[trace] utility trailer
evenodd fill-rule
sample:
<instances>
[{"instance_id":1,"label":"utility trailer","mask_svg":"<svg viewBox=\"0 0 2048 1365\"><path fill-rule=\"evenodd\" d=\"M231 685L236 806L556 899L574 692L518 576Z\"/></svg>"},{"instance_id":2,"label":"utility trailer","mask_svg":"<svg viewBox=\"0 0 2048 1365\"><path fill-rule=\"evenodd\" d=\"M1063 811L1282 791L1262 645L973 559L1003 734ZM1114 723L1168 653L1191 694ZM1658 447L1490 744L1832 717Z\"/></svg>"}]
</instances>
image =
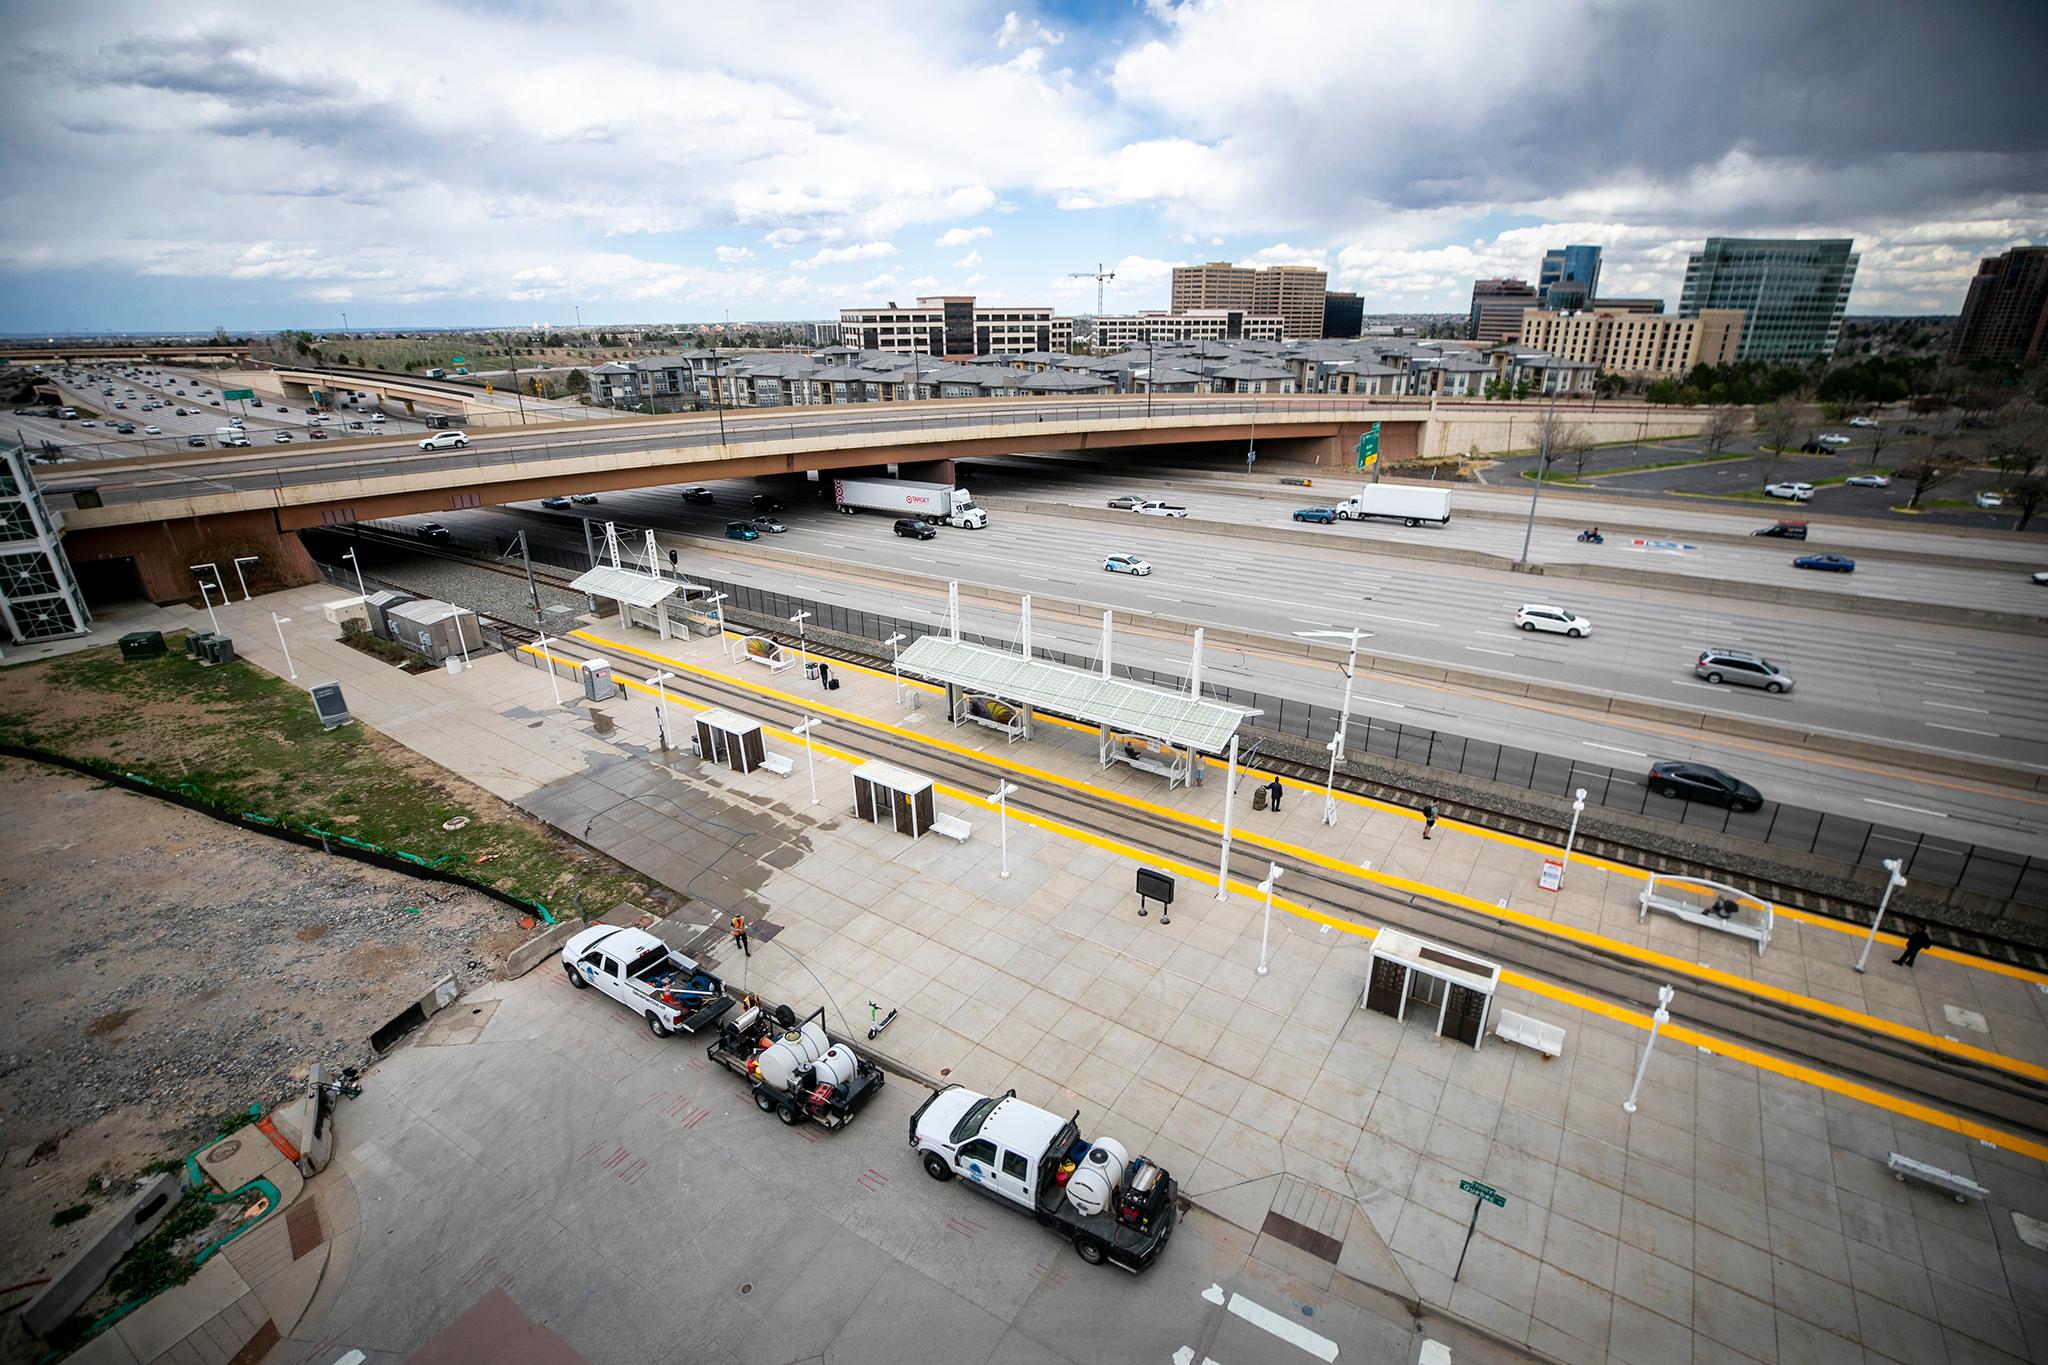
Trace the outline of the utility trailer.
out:
<instances>
[{"instance_id":1,"label":"utility trailer","mask_svg":"<svg viewBox=\"0 0 2048 1365\"><path fill-rule=\"evenodd\" d=\"M787 1004L770 1010L750 997L737 1012L727 1016L705 1056L747 1082L757 1108L792 1126L808 1120L832 1131L846 1125L884 1085L885 1072L844 1044L834 1043L824 1029L822 1006L800 1021Z\"/></svg>"}]
</instances>

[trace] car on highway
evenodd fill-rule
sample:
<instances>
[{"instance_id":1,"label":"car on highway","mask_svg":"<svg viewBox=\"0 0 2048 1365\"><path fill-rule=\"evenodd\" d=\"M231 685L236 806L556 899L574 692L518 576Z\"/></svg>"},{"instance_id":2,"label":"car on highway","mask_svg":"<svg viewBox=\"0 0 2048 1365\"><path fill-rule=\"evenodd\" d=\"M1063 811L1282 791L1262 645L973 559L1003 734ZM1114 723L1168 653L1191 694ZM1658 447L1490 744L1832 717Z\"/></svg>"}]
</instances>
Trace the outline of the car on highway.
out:
<instances>
[{"instance_id":1,"label":"car on highway","mask_svg":"<svg viewBox=\"0 0 2048 1365\"><path fill-rule=\"evenodd\" d=\"M314 440L323 440L328 439L328 434L324 429L316 428L312 428L307 433L309 439Z\"/></svg>"},{"instance_id":2,"label":"car on highway","mask_svg":"<svg viewBox=\"0 0 2048 1365\"><path fill-rule=\"evenodd\" d=\"M1888 488L1891 482L1889 476L1876 474L1865 474L1851 477L1845 480L1845 485L1853 487Z\"/></svg>"},{"instance_id":3,"label":"car on highway","mask_svg":"<svg viewBox=\"0 0 2048 1365\"><path fill-rule=\"evenodd\" d=\"M755 494L751 500L751 505L758 512L771 514L785 510L785 504L779 499L769 494Z\"/></svg>"},{"instance_id":4,"label":"car on highway","mask_svg":"<svg viewBox=\"0 0 2048 1365\"><path fill-rule=\"evenodd\" d=\"M1849 437L1838 433L1829 433L1818 436L1817 440L1820 444L1828 446L1845 446L1851 443Z\"/></svg>"},{"instance_id":5,"label":"car on highway","mask_svg":"<svg viewBox=\"0 0 2048 1365\"><path fill-rule=\"evenodd\" d=\"M573 506L569 497L559 496L542 498L541 505L546 508L557 510L568 510Z\"/></svg>"},{"instance_id":6,"label":"car on highway","mask_svg":"<svg viewBox=\"0 0 2048 1365\"><path fill-rule=\"evenodd\" d=\"M291 443L294 438L292 433L288 431L279 431L273 434L273 443L282 444Z\"/></svg>"},{"instance_id":7,"label":"car on highway","mask_svg":"<svg viewBox=\"0 0 2048 1365\"><path fill-rule=\"evenodd\" d=\"M278 404L276 407L277 411L284 412L289 412L290 410L287 404Z\"/></svg>"},{"instance_id":8,"label":"car on highway","mask_svg":"<svg viewBox=\"0 0 2048 1365\"><path fill-rule=\"evenodd\" d=\"M1650 770L1647 786L1659 796L1727 806L1739 812L1754 811L1760 807L1764 799L1755 787L1711 766L1683 761L1658 761Z\"/></svg>"},{"instance_id":9,"label":"car on highway","mask_svg":"<svg viewBox=\"0 0 2048 1365\"><path fill-rule=\"evenodd\" d=\"M430 521L419 525L418 534L422 539L445 543L451 539L449 531L439 523Z\"/></svg>"},{"instance_id":10,"label":"car on highway","mask_svg":"<svg viewBox=\"0 0 2048 1365\"><path fill-rule=\"evenodd\" d=\"M2048 585L2048 570L2032 573L2031 578L2032 582L2038 585Z\"/></svg>"},{"instance_id":11,"label":"car on highway","mask_svg":"<svg viewBox=\"0 0 2048 1365\"><path fill-rule=\"evenodd\" d=\"M348 429L361 431L365 429L365 424L359 420L351 420L346 424Z\"/></svg>"},{"instance_id":12,"label":"car on highway","mask_svg":"<svg viewBox=\"0 0 2048 1365\"><path fill-rule=\"evenodd\" d=\"M432 451L465 448L469 443L466 433L459 431L440 431L416 443L421 451Z\"/></svg>"},{"instance_id":13,"label":"car on highway","mask_svg":"<svg viewBox=\"0 0 2048 1365\"><path fill-rule=\"evenodd\" d=\"M1541 604L1524 604L1514 613L1514 623L1525 632L1544 631L1563 634L1575 639L1590 635L1592 628L1590 621L1563 607Z\"/></svg>"},{"instance_id":14,"label":"car on highway","mask_svg":"<svg viewBox=\"0 0 2048 1365\"><path fill-rule=\"evenodd\" d=\"M1125 554L1113 554L1105 557L1103 567L1105 572L1130 574L1136 576L1148 576L1153 572L1150 564L1141 557Z\"/></svg>"},{"instance_id":15,"label":"car on highway","mask_svg":"<svg viewBox=\"0 0 2048 1365\"><path fill-rule=\"evenodd\" d=\"M787 531L786 525L771 515L761 515L753 518L750 524L761 532L771 534L781 534Z\"/></svg>"},{"instance_id":16,"label":"car on highway","mask_svg":"<svg viewBox=\"0 0 2048 1365\"><path fill-rule=\"evenodd\" d=\"M206 447L208 443L205 436L196 434L188 437L187 442L188 447L195 447L202 448Z\"/></svg>"},{"instance_id":17,"label":"car on highway","mask_svg":"<svg viewBox=\"0 0 2048 1365\"><path fill-rule=\"evenodd\" d=\"M1726 683L1757 687L1774 694L1791 691L1795 683L1792 678L1768 660L1749 652L1718 647L1710 647L1699 654L1694 667L1695 676L1715 685Z\"/></svg>"},{"instance_id":18,"label":"car on highway","mask_svg":"<svg viewBox=\"0 0 2048 1365\"><path fill-rule=\"evenodd\" d=\"M725 538L743 541L751 541L759 538L759 532L750 524L746 522L737 521L728 523L725 527L724 533Z\"/></svg>"},{"instance_id":19,"label":"car on highway","mask_svg":"<svg viewBox=\"0 0 2048 1365\"><path fill-rule=\"evenodd\" d=\"M1318 506L1298 509L1292 513L1292 520L1307 523L1332 524L1337 520L1335 509L1327 506Z\"/></svg>"},{"instance_id":20,"label":"car on highway","mask_svg":"<svg viewBox=\"0 0 2048 1365\"><path fill-rule=\"evenodd\" d=\"M1813 485L1805 482L1791 481L1782 481L1767 485L1764 491L1770 497L1804 502L1812 498L1814 491Z\"/></svg>"},{"instance_id":21,"label":"car on highway","mask_svg":"<svg viewBox=\"0 0 2048 1365\"><path fill-rule=\"evenodd\" d=\"M374 424L383 424L387 419L385 415L381 413L376 413L371 416L370 421Z\"/></svg>"},{"instance_id":22,"label":"car on highway","mask_svg":"<svg viewBox=\"0 0 2048 1365\"><path fill-rule=\"evenodd\" d=\"M936 537L936 530L923 520L915 518L900 518L893 523L893 534L900 536L927 541Z\"/></svg>"},{"instance_id":23,"label":"car on highway","mask_svg":"<svg viewBox=\"0 0 2048 1365\"><path fill-rule=\"evenodd\" d=\"M1848 419L1848 425L1855 428L1874 428L1879 424L1873 419L1866 416L1857 416Z\"/></svg>"},{"instance_id":24,"label":"car on highway","mask_svg":"<svg viewBox=\"0 0 2048 1365\"><path fill-rule=\"evenodd\" d=\"M114 429L118 434L128 435L135 434L136 430L133 424L124 421L115 426Z\"/></svg>"},{"instance_id":25,"label":"car on highway","mask_svg":"<svg viewBox=\"0 0 2048 1365\"><path fill-rule=\"evenodd\" d=\"M1107 501L1107 508L1114 510L1131 510L1147 500L1141 495L1127 494L1112 498Z\"/></svg>"},{"instance_id":26,"label":"car on highway","mask_svg":"<svg viewBox=\"0 0 2048 1365\"><path fill-rule=\"evenodd\" d=\"M162 430L159 426L153 425L148 425L143 430L145 435L157 436L163 434Z\"/></svg>"},{"instance_id":27,"label":"car on highway","mask_svg":"<svg viewBox=\"0 0 2048 1365\"><path fill-rule=\"evenodd\" d=\"M686 504L701 504L708 505L715 502L715 498L711 490L701 485L693 485L682 490L681 497Z\"/></svg>"},{"instance_id":28,"label":"car on highway","mask_svg":"<svg viewBox=\"0 0 2048 1365\"><path fill-rule=\"evenodd\" d=\"M1978 493L1975 498L1975 504L1978 508L1988 510L1996 510L2002 508L2002 497L1999 493L1987 491Z\"/></svg>"},{"instance_id":29,"label":"car on highway","mask_svg":"<svg viewBox=\"0 0 2048 1365\"><path fill-rule=\"evenodd\" d=\"M1792 565L1797 568L1820 571L1849 573L1855 570L1856 565L1854 559L1838 554L1817 554L1802 556L1795 558Z\"/></svg>"},{"instance_id":30,"label":"car on highway","mask_svg":"<svg viewBox=\"0 0 2048 1365\"><path fill-rule=\"evenodd\" d=\"M1185 518L1189 515L1186 507L1154 499L1147 499L1139 502L1132 510L1138 514L1143 515L1173 518Z\"/></svg>"},{"instance_id":31,"label":"car on highway","mask_svg":"<svg viewBox=\"0 0 2048 1365\"><path fill-rule=\"evenodd\" d=\"M580 494L571 496L571 502L580 505L596 505L600 501L596 494Z\"/></svg>"},{"instance_id":32,"label":"car on highway","mask_svg":"<svg viewBox=\"0 0 2048 1365\"><path fill-rule=\"evenodd\" d=\"M93 428L98 425L96 421L88 419L80 422L80 428Z\"/></svg>"}]
</instances>

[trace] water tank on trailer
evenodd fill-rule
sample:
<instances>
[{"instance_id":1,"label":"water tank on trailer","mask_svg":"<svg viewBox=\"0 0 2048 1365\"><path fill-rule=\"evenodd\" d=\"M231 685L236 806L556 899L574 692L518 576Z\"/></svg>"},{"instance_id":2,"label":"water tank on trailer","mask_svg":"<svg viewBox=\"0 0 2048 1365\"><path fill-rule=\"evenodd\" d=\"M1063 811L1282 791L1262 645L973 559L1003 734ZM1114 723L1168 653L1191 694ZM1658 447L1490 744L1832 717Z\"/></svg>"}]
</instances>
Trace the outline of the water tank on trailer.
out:
<instances>
[{"instance_id":1,"label":"water tank on trailer","mask_svg":"<svg viewBox=\"0 0 2048 1365\"><path fill-rule=\"evenodd\" d=\"M842 1089L849 1085L855 1076L857 1068L855 1056L849 1048L835 1044L826 1051L815 1064L815 1081Z\"/></svg>"},{"instance_id":2,"label":"water tank on trailer","mask_svg":"<svg viewBox=\"0 0 2048 1365\"><path fill-rule=\"evenodd\" d=\"M1108 1206L1122 1180L1129 1158L1127 1151L1113 1139L1100 1139L1092 1147L1069 1179L1066 1189L1069 1202L1083 1217L1099 1214Z\"/></svg>"},{"instance_id":3,"label":"water tank on trailer","mask_svg":"<svg viewBox=\"0 0 2048 1365\"><path fill-rule=\"evenodd\" d=\"M819 1060L832 1047L822 1027L817 1021L810 1021L798 1028L782 1033L775 1042L761 1052L757 1059L758 1073L762 1081L777 1090L787 1090L797 1072Z\"/></svg>"}]
</instances>

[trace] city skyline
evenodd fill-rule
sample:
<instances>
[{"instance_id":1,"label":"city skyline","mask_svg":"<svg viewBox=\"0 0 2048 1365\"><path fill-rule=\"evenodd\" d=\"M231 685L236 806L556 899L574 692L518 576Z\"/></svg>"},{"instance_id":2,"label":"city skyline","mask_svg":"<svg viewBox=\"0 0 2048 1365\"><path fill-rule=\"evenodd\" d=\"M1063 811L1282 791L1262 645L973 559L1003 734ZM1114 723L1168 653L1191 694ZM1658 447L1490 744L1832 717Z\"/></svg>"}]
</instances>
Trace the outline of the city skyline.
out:
<instances>
[{"instance_id":1,"label":"city skyline","mask_svg":"<svg viewBox=\"0 0 2048 1365\"><path fill-rule=\"evenodd\" d=\"M947 292L1072 315L1095 312L1095 262L1116 273L1103 302L1111 314L1166 307L1176 265L1317 266L1372 313L1461 313L1475 278L1536 278L1545 250L1569 241L1601 245L1601 293L1678 301L1688 257L1710 237L1853 237L1862 257L1850 313L1957 313L1980 258L2048 239L2048 100L2026 76L2024 31L2048 32L2038 6L1982 4L1978 23L1918 10L1875 14L1832 0L1789 15L1757 2L1708 15L1648 3L1585 9L1586 79L1563 84L1542 38L1552 20L1505 9L1444 24L1392 6L1331 13L1282 5L984 5L807 17L804 45L774 41L776 20L746 11L636 16L627 43L587 20L425 6L365 14L345 31L280 23L276 11L225 2L170 22L142 5L19 8L10 74L7 221L0 229L0 332L100 331L365 327L609 323L636 319L805 318ZM1635 78L1658 69L1697 73L1661 93ZM1274 34L1314 30L1313 58ZM1942 90L1941 101L1900 101L1903 88ZM464 60L439 66L415 58L445 49ZM1453 108L1434 92L1463 81Z\"/></svg>"}]
</instances>

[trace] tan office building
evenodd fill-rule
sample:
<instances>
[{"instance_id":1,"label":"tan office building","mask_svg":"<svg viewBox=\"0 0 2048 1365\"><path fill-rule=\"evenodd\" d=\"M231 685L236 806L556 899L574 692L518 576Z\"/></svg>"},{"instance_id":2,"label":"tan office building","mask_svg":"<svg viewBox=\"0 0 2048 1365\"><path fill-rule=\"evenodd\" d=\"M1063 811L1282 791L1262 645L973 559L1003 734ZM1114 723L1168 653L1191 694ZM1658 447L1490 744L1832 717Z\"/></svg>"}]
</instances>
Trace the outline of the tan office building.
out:
<instances>
[{"instance_id":1,"label":"tan office building","mask_svg":"<svg viewBox=\"0 0 2048 1365\"><path fill-rule=\"evenodd\" d=\"M1682 377L1698 364L1721 365L1732 363L1738 354L1744 314L1742 309L1705 309L1696 317L1675 317L1606 309L1560 314L1531 308L1522 313L1520 345L1561 359L1592 364L1601 372L1646 379Z\"/></svg>"},{"instance_id":2,"label":"tan office building","mask_svg":"<svg viewBox=\"0 0 2048 1365\"><path fill-rule=\"evenodd\" d=\"M1212 262L1198 266L1173 268L1170 306L1173 313L1220 309L1237 310L1252 316L1281 318L1285 338L1314 339L1322 337L1327 272L1319 268L1298 266L1238 267L1226 262Z\"/></svg>"}]
</instances>

